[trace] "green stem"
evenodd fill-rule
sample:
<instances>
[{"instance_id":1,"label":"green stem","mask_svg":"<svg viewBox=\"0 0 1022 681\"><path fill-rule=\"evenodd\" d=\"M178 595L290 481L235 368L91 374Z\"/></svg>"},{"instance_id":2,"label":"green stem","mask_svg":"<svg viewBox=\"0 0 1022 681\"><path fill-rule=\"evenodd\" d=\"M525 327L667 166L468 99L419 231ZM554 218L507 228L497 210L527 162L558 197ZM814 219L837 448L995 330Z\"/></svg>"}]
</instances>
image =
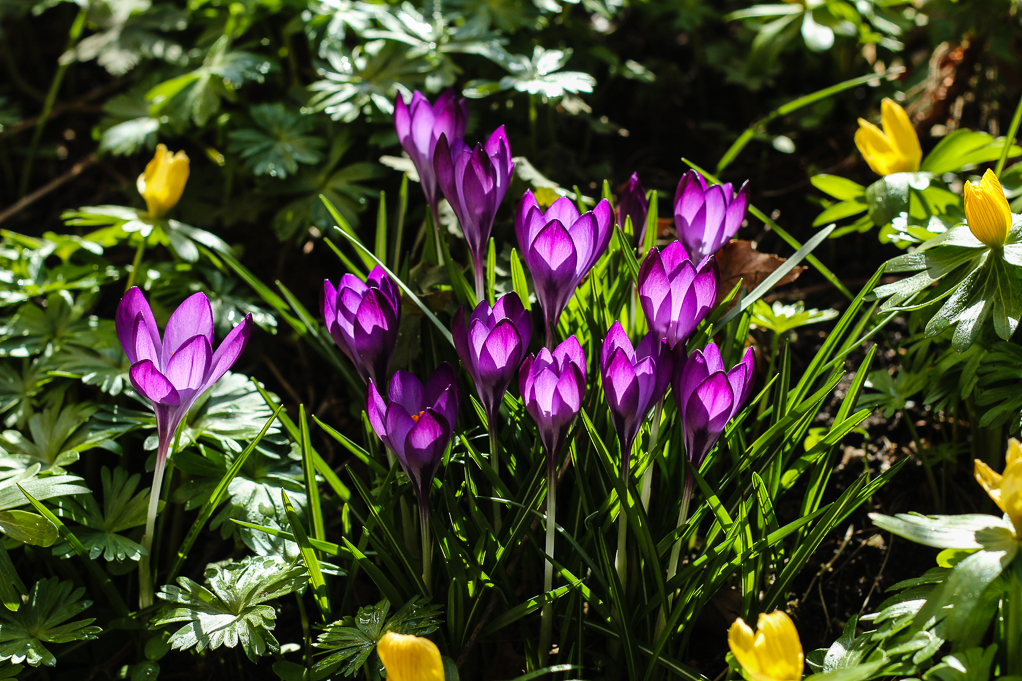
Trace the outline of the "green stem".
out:
<instances>
[{"instance_id":1,"label":"green stem","mask_svg":"<svg viewBox=\"0 0 1022 681\"><path fill-rule=\"evenodd\" d=\"M474 257L472 262L474 277L476 301L481 302L487 300L486 273L486 267L485 263L478 263Z\"/></svg>"},{"instance_id":2,"label":"green stem","mask_svg":"<svg viewBox=\"0 0 1022 681\"><path fill-rule=\"evenodd\" d=\"M1016 138L1020 124L1022 121L1022 99L1020 99L1012 119L1002 152L995 169L995 174L1000 178L1010 152L1010 149Z\"/></svg>"},{"instance_id":3,"label":"green stem","mask_svg":"<svg viewBox=\"0 0 1022 681\"><path fill-rule=\"evenodd\" d=\"M664 403L664 397L657 404L654 411L653 421L651 427L647 457L650 458L643 476L641 494L641 501L644 511L648 511L650 498L653 474L655 463L652 459L658 442Z\"/></svg>"},{"instance_id":4,"label":"green stem","mask_svg":"<svg viewBox=\"0 0 1022 681\"><path fill-rule=\"evenodd\" d=\"M623 591L626 587L627 581L627 527L628 521L625 506L628 502L627 497L621 497L620 502L621 506L619 514L618 535L618 544L616 560L616 569ZM629 473L628 469L623 466L621 472L622 482L627 495Z\"/></svg>"},{"instance_id":5,"label":"green stem","mask_svg":"<svg viewBox=\"0 0 1022 681\"><path fill-rule=\"evenodd\" d=\"M157 457L148 508L145 533L142 540L142 544L145 551L139 563L140 590L139 603L141 610L153 606L154 598L153 576L151 566L151 553L155 528L155 524L166 464L169 456L169 443L166 438L161 437Z\"/></svg>"},{"instance_id":6,"label":"green stem","mask_svg":"<svg viewBox=\"0 0 1022 681\"><path fill-rule=\"evenodd\" d=\"M444 254L440 239L440 223L439 219L438 208L434 209L431 205L431 212L433 232L435 241L437 260L438 266L443 266L445 262L444 258Z\"/></svg>"},{"instance_id":7,"label":"green stem","mask_svg":"<svg viewBox=\"0 0 1022 681\"><path fill-rule=\"evenodd\" d=\"M676 527L680 529L687 523L688 513L694 486L694 480L691 474L686 473L686 479L678 521ZM683 538L679 536L672 549L667 575L667 583L676 576L682 546ZM662 608L658 617L654 639L657 640L660 636L666 623L666 610ZM671 608L673 600L673 592L668 597L667 607Z\"/></svg>"},{"instance_id":8,"label":"green stem","mask_svg":"<svg viewBox=\"0 0 1022 681\"><path fill-rule=\"evenodd\" d=\"M131 289L134 284L136 277L136 275L141 265L142 259L146 246L146 238L139 233L140 242L136 250L132 265L132 269L129 275L125 289L126 292Z\"/></svg>"},{"instance_id":9,"label":"green stem","mask_svg":"<svg viewBox=\"0 0 1022 681\"><path fill-rule=\"evenodd\" d=\"M547 556L544 567L544 594L548 594L553 589L553 562L555 546L556 511L556 457L548 460L547 491L546 526L546 542L545 549ZM551 601L543 605L541 612L541 629L539 645L540 661L541 668L546 666L548 654L551 648L552 636L553 614Z\"/></svg>"},{"instance_id":10,"label":"green stem","mask_svg":"<svg viewBox=\"0 0 1022 681\"><path fill-rule=\"evenodd\" d=\"M1003 645L1007 653L1007 674L1014 676L1022 675L1022 623L1022 586L1017 571L1012 570L1011 587L1008 597L1007 610L1008 608L1006 638Z\"/></svg>"},{"instance_id":11,"label":"green stem","mask_svg":"<svg viewBox=\"0 0 1022 681\"><path fill-rule=\"evenodd\" d=\"M422 578L428 594L432 594L431 577L431 546L429 536L429 515L428 500L423 497L419 501L422 556L423 572Z\"/></svg>"},{"instance_id":12,"label":"green stem","mask_svg":"<svg viewBox=\"0 0 1022 681\"><path fill-rule=\"evenodd\" d=\"M490 457L492 469L495 475L499 478L500 469L499 462L499 445L495 425L496 414L492 415L488 415L488 419L490 447ZM493 518L495 534L499 534L502 525L501 516L501 503L495 500L493 502Z\"/></svg>"}]
</instances>

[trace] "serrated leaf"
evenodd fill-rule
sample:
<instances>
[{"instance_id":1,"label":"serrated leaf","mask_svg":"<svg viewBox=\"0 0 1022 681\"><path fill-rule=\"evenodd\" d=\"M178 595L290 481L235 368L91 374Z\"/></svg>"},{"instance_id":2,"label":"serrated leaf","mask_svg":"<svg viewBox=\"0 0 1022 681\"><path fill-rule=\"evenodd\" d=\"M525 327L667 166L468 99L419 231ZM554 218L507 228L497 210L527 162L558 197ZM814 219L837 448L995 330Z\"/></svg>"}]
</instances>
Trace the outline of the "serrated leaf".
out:
<instances>
[{"instance_id":1,"label":"serrated leaf","mask_svg":"<svg viewBox=\"0 0 1022 681\"><path fill-rule=\"evenodd\" d=\"M26 663L31 666L56 666L56 657L43 645L47 643L66 643L79 640L95 639L102 630L96 626L90 626L94 619L67 621L92 605L90 601L80 601L85 592L84 588L75 589L71 582L61 582L55 578L48 578L35 583L19 609L14 613L0 608L0 660L9 661L15 664Z\"/></svg>"}]
</instances>

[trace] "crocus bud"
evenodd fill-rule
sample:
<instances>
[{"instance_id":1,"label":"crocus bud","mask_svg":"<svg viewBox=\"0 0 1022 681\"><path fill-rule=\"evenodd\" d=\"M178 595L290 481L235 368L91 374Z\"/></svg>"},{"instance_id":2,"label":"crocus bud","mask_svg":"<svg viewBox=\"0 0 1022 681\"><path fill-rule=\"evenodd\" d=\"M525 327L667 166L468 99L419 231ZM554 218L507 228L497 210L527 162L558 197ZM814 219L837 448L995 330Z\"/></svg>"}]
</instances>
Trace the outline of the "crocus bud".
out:
<instances>
[{"instance_id":1,"label":"crocus bud","mask_svg":"<svg viewBox=\"0 0 1022 681\"><path fill-rule=\"evenodd\" d=\"M664 340L658 340L652 332L646 336L635 350L620 323L616 321L605 338L601 351L601 373L604 390L614 426L620 441L624 471L628 467L632 446L642 423L651 408L664 396L673 372L673 357Z\"/></svg>"},{"instance_id":2,"label":"crocus bud","mask_svg":"<svg viewBox=\"0 0 1022 681\"><path fill-rule=\"evenodd\" d=\"M387 681L444 681L445 677L441 655L436 645L428 639L411 635L405 635L387 631L376 644L377 653L387 673Z\"/></svg>"},{"instance_id":3,"label":"crocus bud","mask_svg":"<svg viewBox=\"0 0 1022 681\"><path fill-rule=\"evenodd\" d=\"M689 259L685 247L679 242L674 242L663 249L652 248L642 263L638 277L638 294L643 311L650 328L658 339L665 340L672 350L679 346L683 347L685 342L715 304L717 289L717 277L714 261L707 260L697 267Z\"/></svg>"},{"instance_id":4,"label":"crocus bud","mask_svg":"<svg viewBox=\"0 0 1022 681\"><path fill-rule=\"evenodd\" d=\"M859 127L854 136L855 144L871 169L881 177L898 172L915 172L919 170L922 157L922 152L916 131L904 109L891 99L884 98L881 105L881 129L862 118L858 119Z\"/></svg>"},{"instance_id":5,"label":"crocus bud","mask_svg":"<svg viewBox=\"0 0 1022 681\"><path fill-rule=\"evenodd\" d=\"M321 309L327 330L341 349L355 365L363 380L385 386L390 361L395 347L400 316L401 297L399 289L378 265L370 273L366 282L351 274L343 275L336 289L328 280L324 280Z\"/></svg>"},{"instance_id":6,"label":"crocus bud","mask_svg":"<svg viewBox=\"0 0 1022 681\"><path fill-rule=\"evenodd\" d=\"M624 231L626 224L626 219L631 218L633 234L633 244L637 247L644 242L648 211L648 202L646 198L646 192L638 177L637 173L633 173L621 194L617 211L618 224Z\"/></svg>"},{"instance_id":7,"label":"crocus bud","mask_svg":"<svg viewBox=\"0 0 1022 681\"><path fill-rule=\"evenodd\" d=\"M519 376L519 387L526 409L538 425L541 439L547 454L548 465L555 461L572 423L580 409L585 390L586 359L580 344L574 336L570 336L552 351L544 348L536 356L528 355L521 366Z\"/></svg>"},{"instance_id":8,"label":"crocus bud","mask_svg":"<svg viewBox=\"0 0 1022 681\"><path fill-rule=\"evenodd\" d=\"M386 447L393 453L412 482L419 499L420 507L425 507L429 488L451 437L459 408L459 399L454 368L444 361L423 386L417 377L406 371L396 371L390 382L388 399L384 399L371 379L368 385L366 410L371 425Z\"/></svg>"},{"instance_id":9,"label":"crocus bud","mask_svg":"<svg viewBox=\"0 0 1022 681\"><path fill-rule=\"evenodd\" d=\"M159 445L158 456L166 457L171 442L179 425L195 401L227 372L243 351L249 339L253 323L250 314L231 331L217 349L213 351L214 329L211 305L205 293L195 293L184 301L171 316L162 339L149 305L140 289L133 287L123 297L116 311L115 326L121 344L131 364L129 377L136 391L151 402L156 416Z\"/></svg>"},{"instance_id":10,"label":"crocus bud","mask_svg":"<svg viewBox=\"0 0 1022 681\"><path fill-rule=\"evenodd\" d=\"M406 105L403 97L399 94L395 102L394 121L399 142L408 154L416 168L426 198L435 219L437 218L440 194L433 162L435 149L440 136L445 134L448 140L464 137L468 119L468 107L465 99L459 99L453 90L449 89L442 93L432 106L424 95L417 91L413 94L410 104Z\"/></svg>"},{"instance_id":11,"label":"crocus bud","mask_svg":"<svg viewBox=\"0 0 1022 681\"><path fill-rule=\"evenodd\" d=\"M1005 469L1001 475L997 473L981 460L976 459L974 463L974 474L977 481L1002 511L1007 514L1015 529L1016 537L1022 538L1022 444L1015 437L1008 440Z\"/></svg>"},{"instance_id":12,"label":"crocus bud","mask_svg":"<svg viewBox=\"0 0 1022 681\"><path fill-rule=\"evenodd\" d=\"M674 398L681 415L688 460L698 467L716 443L728 422L743 408L755 379L754 351L750 347L736 366L729 370L725 369L717 344L711 342L702 350L697 350L676 367L673 379Z\"/></svg>"},{"instance_id":13,"label":"crocus bud","mask_svg":"<svg viewBox=\"0 0 1022 681\"><path fill-rule=\"evenodd\" d=\"M466 324L462 309L455 316L452 332L456 349L463 364L472 376L488 421L492 422L499 410L499 405L514 374L525 356L532 334L532 318L524 308L517 294L511 292L501 297L491 309L485 299L477 305Z\"/></svg>"},{"instance_id":14,"label":"crocus bud","mask_svg":"<svg viewBox=\"0 0 1022 681\"><path fill-rule=\"evenodd\" d=\"M531 191L526 191L519 203L515 219L516 234L520 250L532 274L538 299L543 311L548 331L557 325L560 316L578 285L605 251L610 241L614 215L610 203L604 199L591 211L580 215L572 200L563 197L554 202L546 212L542 211Z\"/></svg>"},{"instance_id":15,"label":"crocus bud","mask_svg":"<svg viewBox=\"0 0 1022 681\"><path fill-rule=\"evenodd\" d=\"M760 613L755 633L740 617L733 623L728 633L728 642L732 653L753 681L801 681L804 669L804 654L796 627L786 613L778 610L769 614Z\"/></svg>"},{"instance_id":16,"label":"crocus bud","mask_svg":"<svg viewBox=\"0 0 1022 681\"><path fill-rule=\"evenodd\" d=\"M694 263L700 263L706 258L716 253L734 237L743 222L748 202L748 182L744 183L736 195L730 183L708 186L704 178L697 171L689 170L682 177L677 188L674 203L675 226L680 239Z\"/></svg>"},{"instance_id":17,"label":"crocus bud","mask_svg":"<svg viewBox=\"0 0 1022 681\"><path fill-rule=\"evenodd\" d=\"M469 147L459 138L450 139L443 133L438 140L433 158L433 164L439 186L459 220L472 260L475 275L477 296L481 296L484 281L486 251L496 212L506 193L512 177L514 165L506 136L503 125L492 133L484 145L478 144L474 149Z\"/></svg>"},{"instance_id":18,"label":"crocus bud","mask_svg":"<svg viewBox=\"0 0 1022 681\"><path fill-rule=\"evenodd\" d=\"M170 152L164 144L159 144L154 155L137 181L137 189L144 199L150 216L157 219L161 218L175 206L182 194L189 175L189 159L184 151Z\"/></svg>"},{"instance_id":19,"label":"crocus bud","mask_svg":"<svg viewBox=\"0 0 1022 681\"><path fill-rule=\"evenodd\" d=\"M992 247L999 247L1004 245L1013 221L1011 211L1002 187L995 173L988 168L979 183L967 182L965 186L965 211L968 225L974 236L986 245Z\"/></svg>"}]
</instances>

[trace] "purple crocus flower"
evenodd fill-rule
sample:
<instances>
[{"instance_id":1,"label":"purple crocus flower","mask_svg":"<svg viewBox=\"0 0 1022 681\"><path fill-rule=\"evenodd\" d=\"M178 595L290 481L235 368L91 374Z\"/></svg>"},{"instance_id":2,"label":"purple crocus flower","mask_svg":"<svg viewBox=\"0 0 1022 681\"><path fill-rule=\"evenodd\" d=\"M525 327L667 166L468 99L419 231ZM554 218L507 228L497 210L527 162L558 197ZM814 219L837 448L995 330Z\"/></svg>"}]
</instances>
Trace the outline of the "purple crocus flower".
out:
<instances>
[{"instance_id":1,"label":"purple crocus flower","mask_svg":"<svg viewBox=\"0 0 1022 681\"><path fill-rule=\"evenodd\" d=\"M743 183L736 196L730 183L708 187L705 179L697 171L689 170L682 177L677 188L674 203L675 223L678 235L694 262L699 263L721 249L737 232L743 221L748 202L748 182Z\"/></svg>"},{"instance_id":2,"label":"purple crocus flower","mask_svg":"<svg viewBox=\"0 0 1022 681\"><path fill-rule=\"evenodd\" d=\"M321 307L327 329L339 347L355 365L362 379L367 382L371 380L380 385L386 385L387 370L395 347L400 316L401 296L397 287L381 267L376 266L370 273L366 282L351 274L343 275L336 289L328 280L324 280Z\"/></svg>"},{"instance_id":3,"label":"purple crocus flower","mask_svg":"<svg viewBox=\"0 0 1022 681\"><path fill-rule=\"evenodd\" d=\"M648 202L646 198L646 192L638 177L637 173L633 173L621 195L617 210L618 224L624 231L627 218L631 218L633 234L633 243L637 248L644 242L648 212Z\"/></svg>"},{"instance_id":4,"label":"purple crocus flower","mask_svg":"<svg viewBox=\"0 0 1022 681\"><path fill-rule=\"evenodd\" d=\"M462 309L456 314L452 330L455 346L463 364L472 376L489 423L492 428L500 403L513 376L525 356L532 334L532 320L516 293L512 292L501 297L491 309L486 300L479 302L466 324Z\"/></svg>"},{"instance_id":5,"label":"purple crocus flower","mask_svg":"<svg viewBox=\"0 0 1022 681\"><path fill-rule=\"evenodd\" d=\"M713 260L706 260L698 267L691 262L684 246L676 240L661 251L654 246L643 261L638 276L638 292L642 308L650 328L657 338L665 340L672 350L683 344L714 305L716 299L717 277Z\"/></svg>"},{"instance_id":6,"label":"purple crocus flower","mask_svg":"<svg viewBox=\"0 0 1022 681\"><path fill-rule=\"evenodd\" d=\"M577 286L604 252L609 244L614 217L613 210L608 200L601 200L592 211L580 215L573 202L565 197L557 199L544 214L531 191L525 192L518 205L515 221L517 240L521 251L534 279L537 297L543 310L547 329L547 346L553 345L552 331Z\"/></svg>"},{"instance_id":7,"label":"purple crocus flower","mask_svg":"<svg viewBox=\"0 0 1022 681\"><path fill-rule=\"evenodd\" d=\"M755 367L754 352L750 346L739 363L729 370L725 370L718 346L711 342L702 350L697 350L676 368L673 379L674 397L682 419L687 457L697 468L715 444L726 425L743 407L748 397L755 379Z\"/></svg>"},{"instance_id":8,"label":"purple crocus flower","mask_svg":"<svg viewBox=\"0 0 1022 681\"><path fill-rule=\"evenodd\" d=\"M435 149L433 164L439 186L459 220L472 258L477 298L482 299L484 290L486 250L496 212L506 193L511 180L514 166L507 138L502 125L494 131L484 144L477 144L473 150L458 137L449 140L447 134L441 134Z\"/></svg>"},{"instance_id":9,"label":"purple crocus flower","mask_svg":"<svg viewBox=\"0 0 1022 681\"><path fill-rule=\"evenodd\" d=\"M465 99L459 99L453 90L449 89L443 92L432 106L424 95L417 91L413 94L410 104L406 105L403 97L399 94L395 102L394 121L399 141L415 165L423 190L432 212L435 225L439 226L438 209L440 194L433 163L434 153L439 138L445 134L448 140L462 137L466 131L468 119L468 107Z\"/></svg>"},{"instance_id":10,"label":"purple crocus flower","mask_svg":"<svg viewBox=\"0 0 1022 681\"><path fill-rule=\"evenodd\" d=\"M120 342L130 362L129 377L136 391L150 401L156 414L158 439L158 466L166 460L171 442L179 425L195 401L227 372L243 351L250 337L253 324L250 314L231 331L217 349L213 351L214 328L211 304L204 293L195 293L184 301L170 317L162 340L150 307L141 290L134 286L123 297L116 311L115 325Z\"/></svg>"},{"instance_id":11,"label":"purple crocus flower","mask_svg":"<svg viewBox=\"0 0 1022 681\"><path fill-rule=\"evenodd\" d=\"M649 410L663 397L670 382L674 365L673 357L663 340L657 339L653 333L648 334L635 350L620 323L616 321L605 338L601 352L601 372L604 390L611 413L611 417L621 445L623 471L627 471L632 447L641 425Z\"/></svg>"},{"instance_id":12,"label":"purple crocus flower","mask_svg":"<svg viewBox=\"0 0 1022 681\"><path fill-rule=\"evenodd\" d=\"M544 348L536 356L530 355L522 362L519 375L519 387L526 409L538 425L541 439L547 454L548 465L553 465L568 433L570 426L580 409L585 390L586 360L582 347L574 336L570 336L552 351Z\"/></svg>"}]
</instances>

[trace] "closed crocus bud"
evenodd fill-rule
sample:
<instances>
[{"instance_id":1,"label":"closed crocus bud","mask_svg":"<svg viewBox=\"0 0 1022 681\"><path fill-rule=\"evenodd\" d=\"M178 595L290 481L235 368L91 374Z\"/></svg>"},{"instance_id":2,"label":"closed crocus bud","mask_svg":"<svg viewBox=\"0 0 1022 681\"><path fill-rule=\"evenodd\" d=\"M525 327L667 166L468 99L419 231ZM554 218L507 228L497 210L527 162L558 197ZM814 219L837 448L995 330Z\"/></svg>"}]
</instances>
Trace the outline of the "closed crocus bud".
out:
<instances>
[{"instance_id":1,"label":"closed crocus bud","mask_svg":"<svg viewBox=\"0 0 1022 681\"><path fill-rule=\"evenodd\" d=\"M601 373L603 385L613 423L621 445L623 469L627 471L632 446L642 423L649 411L664 395L671 379L674 364L672 355L663 340L659 340L650 332L634 350L631 342L619 322L615 322L605 338L601 351Z\"/></svg>"},{"instance_id":2,"label":"closed crocus bud","mask_svg":"<svg viewBox=\"0 0 1022 681\"><path fill-rule=\"evenodd\" d=\"M161 218L175 206L180 199L189 175L189 159L184 151L170 152L164 144L159 144L153 158L147 165L144 172L137 180L137 189L144 199L150 216L157 219Z\"/></svg>"},{"instance_id":3,"label":"closed crocus bud","mask_svg":"<svg viewBox=\"0 0 1022 681\"><path fill-rule=\"evenodd\" d=\"M557 324L560 316L578 285L605 251L611 238L614 219L613 209L608 201L602 199L592 211L580 215L572 200L563 197L554 202L546 212L541 209L531 191L526 191L520 200L515 217L515 227L519 247L532 274L538 299L547 325L547 343L551 345L551 331Z\"/></svg>"},{"instance_id":4,"label":"closed crocus bud","mask_svg":"<svg viewBox=\"0 0 1022 681\"><path fill-rule=\"evenodd\" d=\"M757 627L755 633L740 617L733 623L728 632L729 647L739 663L754 681L801 681L804 669L804 655L797 629L787 614L781 611L775 611L769 614L761 613L758 618Z\"/></svg>"},{"instance_id":5,"label":"closed crocus bud","mask_svg":"<svg viewBox=\"0 0 1022 681\"><path fill-rule=\"evenodd\" d=\"M1022 538L1022 443L1012 437L1008 443L1004 473L998 474L983 461L976 459L974 463L974 472L975 478L1001 510L1008 516L1014 527L1017 538Z\"/></svg>"},{"instance_id":6,"label":"closed crocus bud","mask_svg":"<svg viewBox=\"0 0 1022 681\"><path fill-rule=\"evenodd\" d=\"M468 120L468 109L466 99L458 98L453 90L449 89L442 93L432 105L424 95L417 91L412 95L411 102L407 105L400 93L395 101L394 121L399 142L408 154L416 168L425 195L435 219L437 220L440 194L433 162L436 145L442 134L450 140L464 136Z\"/></svg>"},{"instance_id":7,"label":"closed crocus bud","mask_svg":"<svg viewBox=\"0 0 1022 681\"><path fill-rule=\"evenodd\" d=\"M681 415L688 460L697 468L716 443L727 424L743 407L750 393L755 377L754 354L752 347L748 349L739 363L729 370L725 368L717 345L711 342L702 350L698 350L676 366L673 380L674 398Z\"/></svg>"},{"instance_id":8,"label":"closed crocus bud","mask_svg":"<svg viewBox=\"0 0 1022 681\"><path fill-rule=\"evenodd\" d=\"M1013 222L1011 211L1002 187L995 173L988 169L979 183L967 182L965 186L965 211L969 228L975 237L989 247L999 247L1004 245Z\"/></svg>"},{"instance_id":9,"label":"closed crocus bud","mask_svg":"<svg viewBox=\"0 0 1022 681\"><path fill-rule=\"evenodd\" d=\"M694 170L689 170L682 177L677 188L674 203L675 226L680 239L693 262L699 263L717 252L733 238L743 222L748 202L748 182L743 184L736 195L730 183L708 186L704 178Z\"/></svg>"},{"instance_id":10,"label":"closed crocus bud","mask_svg":"<svg viewBox=\"0 0 1022 681\"><path fill-rule=\"evenodd\" d=\"M484 290L486 251L496 212L506 193L512 177L514 165L506 136L502 125L491 134L485 144L477 144L473 150L458 138L450 139L443 133L438 140L433 159L438 184L460 222L473 263L477 297L481 298Z\"/></svg>"},{"instance_id":11,"label":"closed crocus bud","mask_svg":"<svg viewBox=\"0 0 1022 681\"><path fill-rule=\"evenodd\" d=\"M855 144L871 169L881 177L898 172L915 172L919 170L922 157L922 152L916 131L903 108L892 100L885 97L881 105L881 129L862 118L858 119L859 127L854 138Z\"/></svg>"},{"instance_id":12,"label":"closed crocus bud","mask_svg":"<svg viewBox=\"0 0 1022 681\"><path fill-rule=\"evenodd\" d=\"M456 349L463 364L472 376L487 418L491 425L499 410L499 405L510 382L525 356L532 334L532 318L524 308L517 294L512 292L501 297L492 308L485 300L478 304L466 323L462 309L455 316L452 332Z\"/></svg>"},{"instance_id":13,"label":"closed crocus bud","mask_svg":"<svg viewBox=\"0 0 1022 681\"><path fill-rule=\"evenodd\" d=\"M340 348L355 365L363 380L385 386L388 368L395 347L400 317L401 297L398 288L380 266L376 266L370 273L366 282L351 274L343 275L336 289L328 280L324 280L321 309L327 330Z\"/></svg>"},{"instance_id":14,"label":"closed crocus bud","mask_svg":"<svg viewBox=\"0 0 1022 681\"><path fill-rule=\"evenodd\" d=\"M424 385L411 373L399 370L391 379L387 400L382 397L374 381L370 380L367 393L367 414L371 425L386 447L391 450L414 485L421 508L426 506L428 491L451 437L459 408L459 399L454 369L449 363L443 362Z\"/></svg>"},{"instance_id":15,"label":"closed crocus bud","mask_svg":"<svg viewBox=\"0 0 1022 681\"><path fill-rule=\"evenodd\" d=\"M376 647L377 653L387 673L387 681L444 681L445 677L441 655L436 645L428 639L411 635L405 635L387 631L379 640Z\"/></svg>"},{"instance_id":16,"label":"closed crocus bud","mask_svg":"<svg viewBox=\"0 0 1022 681\"><path fill-rule=\"evenodd\" d=\"M631 219L633 234L633 245L638 246L644 242L648 210L648 202L646 198L646 192L638 177L637 173L633 173L626 185L620 197L617 213L618 223L622 230L625 229L627 217Z\"/></svg>"},{"instance_id":17,"label":"closed crocus bud","mask_svg":"<svg viewBox=\"0 0 1022 681\"><path fill-rule=\"evenodd\" d=\"M580 344L574 336L570 336L552 351L544 348L535 356L529 355L521 365L519 376L519 387L526 409L538 425L541 439L547 454L548 465L555 461L572 423L580 410L586 387L586 359Z\"/></svg>"},{"instance_id":18,"label":"closed crocus bud","mask_svg":"<svg viewBox=\"0 0 1022 681\"><path fill-rule=\"evenodd\" d=\"M651 330L658 339L665 340L670 348L684 347L685 342L715 304L717 291L717 277L714 261L708 260L696 267L689 258L685 248L680 242L674 242L662 250L653 247L641 264L638 279L638 294L644 314Z\"/></svg>"}]
</instances>

